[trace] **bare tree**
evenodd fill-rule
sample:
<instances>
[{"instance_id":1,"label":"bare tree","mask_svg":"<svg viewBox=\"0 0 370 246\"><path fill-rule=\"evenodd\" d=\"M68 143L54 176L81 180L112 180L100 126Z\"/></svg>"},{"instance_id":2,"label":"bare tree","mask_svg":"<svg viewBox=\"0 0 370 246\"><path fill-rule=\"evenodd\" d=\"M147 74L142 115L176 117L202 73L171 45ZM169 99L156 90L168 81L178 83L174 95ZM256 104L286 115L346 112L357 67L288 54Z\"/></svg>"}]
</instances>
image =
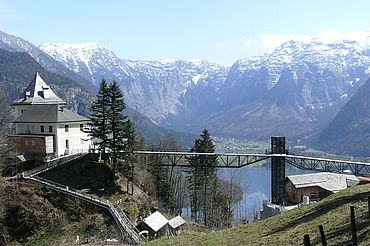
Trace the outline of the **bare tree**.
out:
<instances>
[{"instance_id":1,"label":"bare tree","mask_svg":"<svg viewBox=\"0 0 370 246\"><path fill-rule=\"evenodd\" d=\"M10 105L9 101L8 101L6 96L2 93L0 93L0 221L4 221L3 220L5 213L5 202L7 198L8 194L7 189L7 184L4 177L5 170L11 162L8 154L10 150L10 146L7 142L7 136L10 131L11 114ZM3 240L6 241L4 227L1 227L0 230L1 237L0 244Z\"/></svg>"}]
</instances>

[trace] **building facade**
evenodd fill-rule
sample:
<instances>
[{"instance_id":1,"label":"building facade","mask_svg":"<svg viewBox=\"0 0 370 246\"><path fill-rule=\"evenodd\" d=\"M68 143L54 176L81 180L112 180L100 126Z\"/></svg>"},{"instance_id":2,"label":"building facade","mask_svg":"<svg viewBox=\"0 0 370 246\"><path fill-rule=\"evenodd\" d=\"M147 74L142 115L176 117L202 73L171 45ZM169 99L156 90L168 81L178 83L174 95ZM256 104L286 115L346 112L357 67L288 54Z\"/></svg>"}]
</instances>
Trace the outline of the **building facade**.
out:
<instances>
[{"instance_id":1,"label":"building facade","mask_svg":"<svg viewBox=\"0 0 370 246\"><path fill-rule=\"evenodd\" d=\"M20 98L12 104L16 111L17 118L14 122L15 128L15 134L8 137L9 143L14 146L15 154L24 158L44 161L58 157L83 152L88 152L91 143L88 126L89 119L73 112L65 108L65 102L56 95L37 73L34 78L27 87Z\"/></svg>"}]
</instances>

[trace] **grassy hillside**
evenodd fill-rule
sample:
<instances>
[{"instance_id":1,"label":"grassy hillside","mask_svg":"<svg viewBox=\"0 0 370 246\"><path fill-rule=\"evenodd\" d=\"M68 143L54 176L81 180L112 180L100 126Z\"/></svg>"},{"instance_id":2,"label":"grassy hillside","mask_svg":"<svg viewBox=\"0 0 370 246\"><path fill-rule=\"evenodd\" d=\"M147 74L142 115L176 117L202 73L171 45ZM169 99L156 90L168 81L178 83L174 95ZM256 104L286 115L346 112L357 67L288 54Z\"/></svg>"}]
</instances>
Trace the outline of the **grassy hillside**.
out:
<instances>
[{"instance_id":1,"label":"grassy hillside","mask_svg":"<svg viewBox=\"0 0 370 246\"><path fill-rule=\"evenodd\" d=\"M354 187L344 190L328 197L319 202L297 208L276 216L249 224L225 230L201 234L189 237L179 237L171 239L161 239L147 243L146 245L250 245L303 245L303 238L304 234L310 234L311 245L321 245L320 236L318 226L323 225L327 240L328 245L351 245L350 208L351 205L355 206L356 221L357 227L357 234L359 241L359 245L370 245L369 226L369 219L367 203L367 199L370 194L370 184Z\"/></svg>"}]
</instances>

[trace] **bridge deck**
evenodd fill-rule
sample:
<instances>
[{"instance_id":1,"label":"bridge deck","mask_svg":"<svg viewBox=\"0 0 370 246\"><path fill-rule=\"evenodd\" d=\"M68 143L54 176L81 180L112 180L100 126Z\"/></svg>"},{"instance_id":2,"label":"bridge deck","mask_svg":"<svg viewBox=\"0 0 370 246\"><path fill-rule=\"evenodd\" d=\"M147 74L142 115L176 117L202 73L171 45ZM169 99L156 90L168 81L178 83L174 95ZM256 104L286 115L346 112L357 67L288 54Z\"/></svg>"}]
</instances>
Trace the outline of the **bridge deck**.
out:
<instances>
[{"instance_id":1,"label":"bridge deck","mask_svg":"<svg viewBox=\"0 0 370 246\"><path fill-rule=\"evenodd\" d=\"M214 156L218 157L219 163L214 167L221 168L240 168L270 158L283 158L289 164L301 169L321 171L326 171L341 172L345 170L349 170L356 174L370 174L370 163L346 160L342 160L325 158L302 156L298 155L280 154L273 154L269 153L263 154L251 154L229 153L206 153L184 152L174 152L144 151L134 151L135 154L139 154L147 156L155 156L155 161L157 165L166 166L172 166L191 167L186 158L193 156ZM201 165L197 167L207 167Z\"/></svg>"}]
</instances>

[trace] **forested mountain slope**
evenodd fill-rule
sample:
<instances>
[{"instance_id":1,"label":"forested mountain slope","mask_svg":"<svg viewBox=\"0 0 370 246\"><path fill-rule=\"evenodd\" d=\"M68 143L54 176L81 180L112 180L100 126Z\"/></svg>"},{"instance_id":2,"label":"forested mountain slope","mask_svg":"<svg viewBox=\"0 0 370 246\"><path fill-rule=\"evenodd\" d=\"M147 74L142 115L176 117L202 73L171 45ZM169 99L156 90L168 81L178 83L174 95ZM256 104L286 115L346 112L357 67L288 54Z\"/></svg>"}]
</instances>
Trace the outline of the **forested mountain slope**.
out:
<instances>
[{"instance_id":1,"label":"forested mountain slope","mask_svg":"<svg viewBox=\"0 0 370 246\"><path fill-rule=\"evenodd\" d=\"M335 153L343 155L353 155L366 157L370 157L370 78L346 104L338 113L336 116L321 133L318 138L316 144L323 149Z\"/></svg>"}]
</instances>

